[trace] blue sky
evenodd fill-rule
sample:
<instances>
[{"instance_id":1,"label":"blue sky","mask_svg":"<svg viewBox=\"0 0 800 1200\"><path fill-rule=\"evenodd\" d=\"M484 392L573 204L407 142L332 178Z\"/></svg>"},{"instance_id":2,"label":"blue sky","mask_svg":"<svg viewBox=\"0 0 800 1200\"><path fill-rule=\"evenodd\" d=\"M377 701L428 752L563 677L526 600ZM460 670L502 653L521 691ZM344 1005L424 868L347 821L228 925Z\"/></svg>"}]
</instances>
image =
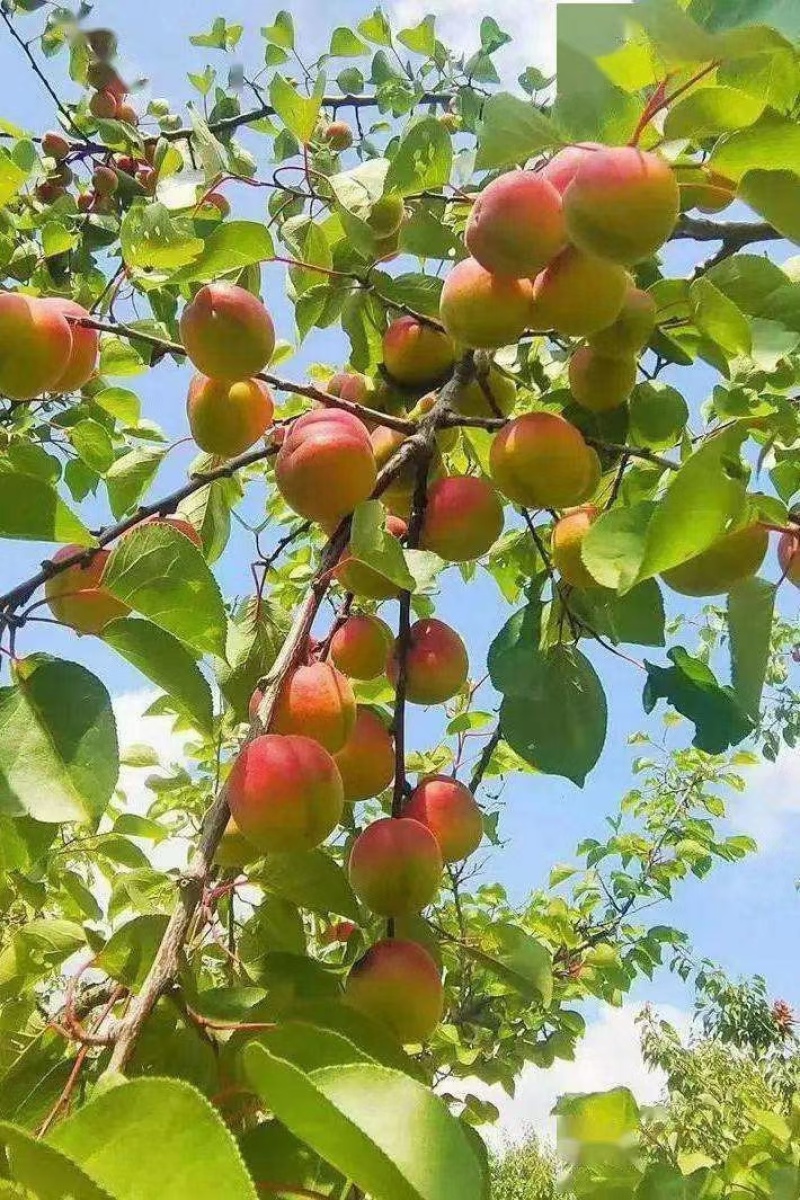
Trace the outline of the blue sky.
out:
<instances>
[{"instance_id":1,"label":"blue sky","mask_svg":"<svg viewBox=\"0 0 800 1200\"><path fill-rule=\"evenodd\" d=\"M717 868L710 880L683 885L677 902L658 917L687 930L699 954L713 957L734 974L764 973L773 993L791 1000L800 994L800 971L796 955L787 953L787 929L795 928L797 858L792 848L800 831L800 758L789 756L775 768L758 768L747 796L735 802L731 830L762 834L765 848L748 862ZM660 722L645 719L641 708L642 675L635 668L607 654L590 652L606 684L610 713L607 746L600 763L582 791L565 780L543 776L514 778L505 791L501 830L509 845L494 855L488 869L518 899L546 880L550 864L567 860L580 837L601 834L605 814L615 811L620 797L631 783L628 734L642 728L660 731ZM129 73L147 75L152 82L145 95L185 98L190 94L186 71L200 71L209 60L223 71L222 56L189 46L188 35L205 31L219 13L246 26L240 57L250 66L261 59L258 26L272 20L273 8L242 0L196 0L190 5L141 0L125 5L99 0L94 9L95 23L111 25L118 33ZM487 643L509 614L493 582L485 575L467 589L453 570L444 584L437 614L457 625L469 644L474 678L483 674ZM510 72L529 61L552 65L553 5L546 1L503 0L485 7L520 40L519 47L505 53L505 71ZM22 651L42 648L81 661L101 675L116 696L143 688L142 678L95 639L81 639L41 624L21 642ZM19 49L0 37L0 67L4 80L2 117L37 130L54 125L50 101L25 66ZM145 414L159 422L171 438L185 437L186 368L164 363L147 375L120 382L140 393ZM467 18L475 15L474 30L485 8L471 0L399 0L388 8L405 21L418 21L428 10L441 15L445 31L469 47ZM294 359L281 366L282 374L298 379L310 362L336 363L346 351L340 335L316 332ZM330 28L317 0L291 3L301 45L313 56L326 46ZM228 595L245 593L248 586L249 543L236 535L220 565L221 584ZM2 582L10 584L27 574L50 549L36 544L5 543L2 548ZM279 336L292 339L291 313L283 297L282 268L265 267L262 293L275 318ZM686 1008L690 999L680 982L662 972L653 984L637 988L635 999L653 999ZM164 494L182 479L192 450L183 445L170 454L152 495ZM258 219L264 215L264 193L234 186L228 191L236 216ZM368 5L339 0L334 23L353 26L368 10ZM411 728L420 745L431 741L440 717L416 713ZM692 371L691 401L699 403L713 384L713 372L702 368ZM107 515L102 505L86 508L95 523ZM52 79L60 79L58 62L46 66ZM686 258L674 257L675 271L684 270ZM62 78L59 88L68 99L73 93ZM129 740L141 740L135 729L125 729ZM766 571L776 577L772 553ZM41 18L34 16L25 21L33 29ZM684 372L679 383L686 389L689 372ZM688 740L688 725L677 735ZM784 595L784 608L796 598Z\"/></svg>"}]
</instances>

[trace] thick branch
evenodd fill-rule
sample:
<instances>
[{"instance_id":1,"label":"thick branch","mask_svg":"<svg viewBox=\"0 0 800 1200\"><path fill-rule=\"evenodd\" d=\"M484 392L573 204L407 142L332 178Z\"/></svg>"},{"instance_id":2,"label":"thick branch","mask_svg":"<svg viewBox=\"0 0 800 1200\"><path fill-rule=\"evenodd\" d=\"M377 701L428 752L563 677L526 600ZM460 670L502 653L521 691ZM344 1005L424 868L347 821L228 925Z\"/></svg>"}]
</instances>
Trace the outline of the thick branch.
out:
<instances>
[{"instance_id":1,"label":"thick branch","mask_svg":"<svg viewBox=\"0 0 800 1200\"><path fill-rule=\"evenodd\" d=\"M670 240L721 241L727 244L732 252L749 244L771 240L778 240L783 236L767 222L754 222L736 221L720 222L682 215L672 235Z\"/></svg>"}]
</instances>

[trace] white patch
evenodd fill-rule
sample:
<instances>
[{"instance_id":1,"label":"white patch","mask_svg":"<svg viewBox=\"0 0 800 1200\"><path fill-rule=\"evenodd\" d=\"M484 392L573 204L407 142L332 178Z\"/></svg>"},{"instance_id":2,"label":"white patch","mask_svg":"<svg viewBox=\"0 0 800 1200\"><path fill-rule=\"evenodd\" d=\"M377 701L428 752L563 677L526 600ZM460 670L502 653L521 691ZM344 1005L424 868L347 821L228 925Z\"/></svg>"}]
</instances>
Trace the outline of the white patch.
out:
<instances>
[{"instance_id":1,"label":"white patch","mask_svg":"<svg viewBox=\"0 0 800 1200\"><path fill-rule=\"evenodd\" d=\"M746 792L735 795L729 804L729 818L737 833L744 833L754 838L762 853L775 853L795 846L800 829L800 749L784 749L777 762L761 764L748 773Z\"/></svg>"}]
</instances>

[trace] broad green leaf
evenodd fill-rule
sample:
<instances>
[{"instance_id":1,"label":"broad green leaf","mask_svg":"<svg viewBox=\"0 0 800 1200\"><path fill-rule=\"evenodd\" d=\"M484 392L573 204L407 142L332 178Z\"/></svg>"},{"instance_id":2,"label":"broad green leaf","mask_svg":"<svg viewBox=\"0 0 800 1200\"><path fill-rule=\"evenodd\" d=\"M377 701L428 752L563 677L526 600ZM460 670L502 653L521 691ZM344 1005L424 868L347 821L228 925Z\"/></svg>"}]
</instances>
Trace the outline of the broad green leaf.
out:
<instances>
[{"instance_id":1,"label":"broad green leaf","mask_svg":"<svg viewBox=\"0 0 800 1200\"><path fill-rule=\"evenodd\" d=\"M118 781L119 767L116 727L110 698L103 683L82 666L36 654L17 663L16 686L0 689L0 811L15 815L27 814L42 822L89 821L95 823L103 813Z\"/></svg>"},{"instance_id":2,"label":"broad green leaf","mask_svg":"<svg viewBox=\"0 0 800 1200\"><path fill-rule=\"evenodd\" d=\"M329 54L334 57L356 57L369 54L369 48L350 28L339 26L332 32Z\"/></svg>"},{"instance_id":3,"label":"broad green leaf","mask_svg":"<svg viewBox=\"0 0 800 1200\"><path fill-rule=\"evenodd\" d=\"M268 673L274 662L288 630L288 616L276 605L264 598L259 606L254 599L246 602L229 623L225 661L218 666L217 675L221 691L232 708L235 719L246 720L249 702L259 680Z\"/></svg>"},{"instance_id":4,"label":"broad green leaf","mask_svg":"<svg viewBox=\"0 0 800 1200\"><path fill-rule=\"evenodd\" d=\"M257 1192L244 1167L235 1142L219 1115L202 1095L187 1084L173 1079L135 1079L101 1094L58 1126L49 1141L76 1161L96 1183L118 1197L158 1196L162 1200L256 1200Z\"/></svg>"},{"instance_id":5,"label":"broad green leaf","mask_svg":"<svg viewBox=\"0 0 800 1200\"><path fill-rule=\"evenodd\" d=\"M609 1091L576 1095L566 1095L559 1100L554 1110L558 1118L558 1136L559 1148L569 1154L570 1147L586 1145L617 1145L637 1129L639 1121L639 1109L633 1094L626 1088L621 1087Z\"/></svg>"},{"instance_id":6,"label":"broad green leaf","mask_svg":"<svg viewBox=\"0 0 800 1200\"><path fill-rule=\"evenodd\" d=\"M79 544L84 547L93 544L94 539L82 522L65 504L51 484L28 474L0 469L0 538Z\"/></svg>"},{"instance_id":7,"label":"broad green leaf","mask_svg":"<svg viewBox=\"0 0 800 1200\"><path fill-rule=\"evenodd\" d=\"M399 587L412 591L415 587L415 581L409 570L397 538L388 533L385 528L385 510L379 500L368 500L358 505L354 511L348 552L349 556L366 564L395 583Z\"/></svg>"},{"instance_id":8,"label":"broad green leaf","mask_svg":"<svg viewBox=\"0 0 800 1200\"><path fill-rule=\"evenodd\" d=\"M323 1068L306 1075L291 1064L271 1055L263 1046L252 1045L244 1051L244 1061L250 1081L283 1124L339 1171L368 1193L398 1200L481 1200L482 1178L479 1164L460 1125L437 1096L407 1076L384 1067L361 1064Z\"/></svg>"},{"instance_id":9,"label":"broad green leaf","mask_svg":"<svg viewBox=\"0 0 800 1200\"><path fill-rule=\"evenodd\" d=\"M314 132L319 115L325 82L325 76L320 73L315 83L313 94L309 97L301 95L295 86L277 73L271 82L269 94L271 104L290 132L296 136L301 143L307 143Z\"/></svg>"},{"instance_id":10,"label":"broad green leaf","mask_svg":"<svg viewBox=\"0 0 800 1200\"><path fill-rule=\"evenodd\" d=\"M562 138L551 121L530 102L524 101L509 93L499 93L488 98L483 106L482 121L479 131L476 169L481 170L523 164L534 155L559 144Z\"/></svg>"},{"instance_id":11,"label":"broad green leaf","mask_svg":"<svg viewBox=\"0 0 800 1200\"><path fill-rule=\"evenodd\" d=\"M569 599L570 608L580 621L583 617L594 631L609 638L615 643L630 643L639 645L664 646L665 628L665 614L662 594L656 581L649 578L622 595L606 589L594 588L572 593Z\"/></svg>"},{"instance_id":12,"label":"broad green leaf","mask_svg":"<svg viewBox=\"0 0 800 1200\"><path fill-rule=\"evenodd\" d=\"M800 238L800 174L787 170L750 170L740 179L739 196L785 237L797 242Z\"/></svg>"},{"instance_id":13,"label":"broad green leaf","mask_svg":"<svg viewBox=\"0 0 800 1200\"><path fill-rule=\"evenodd\" d=\"M691 92L669 109L664 126L665 136L671 139L688 138L696 143L712 135L718 135L749 126L760 117L765 105L764 100L736 88L717 85L699 88Z\"/></svg>"},{"instance_id":14,"label":"broad green leaf","mask_svg":"<svg viewBox=\"0 0 800 1200\"><path fill-rule=\"evenodd\" d=\"M800 128L792 119L768 112L752 125L720 140L715 147L709 160L709 166L714 170L737 182L748 172L754 170L800 173Z\"/></svg>"},{"instance_id":15,"label":"broad green leaf","mask_svg":"<svg viewBox=\"0 0 800 1200\"><path fill-rule=\"evenodd\" d=\"M206 282L253 264L269 261L274 255L274 245L270 232L264 224L253 221L224 221L207 237L199 255L188 265L171 277L171 283L187 281Z\"/></svg>"},{"instance_id":16,"label":"broad green leaf","mask_svg":"<svg viewBox=\"0 0 800 1200\"><path fill-rule=\"evenodd\" d=\"M728 355L750 354L752 343L749 321L737 306L720 291L706 277L701 277L690 286L690 298L693 318L699 330L719 345Z\"/></svg>"},{"instance_id":17,"label":"broad green leaf","mask_svg":"<svg viewBox=\"0 0 800 1200\"><path fill-rule=\"evenodd\" d=\"M360 219L365 221L376 201L380 199L384 193L389 161L383 158L375 158L350 170L332 175L328 182L339 205Z\"/></svg>"},{"instance_id":18,"label":"broad green leaf","mask_svg":"<svg viewBox=\"0 0 800 1200\"><path fill-rule=\"evenodd\" d=\"M166 915L146 914L135 917L114 931L107 943L99 952L95 960L97 967L115 980L135 991L140 988L151 966L164 934L168 919Z\"/></svg>"},{"instance_id":19,"label":"broad green leaf","mask_svg":"<svg viewBox=\"0 0 800 1200\"><path fill-rule=\"evenodd\" d=\"M770 654L770 644L776 589L776 585L755 577L737 584L729 593L727 610L730 645L732 686L743 711L754 721L758 720L763 687Z\"/></svg>"},{"instance_id":20,"label":"broad green leaf","mask_svg":"<svg viewBox=\"0 0 800 1200\"><path fill-rule=\"evenodd\" d=\"M371 16L360 21L357 27L358 32L369 41L381 45L391 45L391 31L388 21L380 8L376 8Z\"/></svg>"},{"instance_id":21,"label":"broad green leaf","mask_svg":"<svg viewBox=\"0 0 800 1200\"><path fill-rule=\"evenodd\" d=\"M532 671L528 689L524 695L506 696L501 707L500 721L503 737L520 757L544 773L564 776L581 786L599 758L605 741L607 717L606 699L600 680L588 659L578 650L564 646L555 646L540 658L536 671Z\"/></svg>"},{"instance_id":22,"label":"broad green leaf","mask_svg":"<svg viewBox=\"0 0 800 1200\"><path fill-rule=\"evenodd\" d=\"M540 645L541 637L541 604L533 602L511 616L495 637L489 648L487 663L491 681L495 689L505 695L522 696L528 692L542 666Z\"/></svg>"},{"instance_id":23,"label":"broad green leaf","mask_svg":"<svg viewBox=\"0 0 800 1200\"><path fill-rule=\"evenodd\" d=\"M199 155L206 184L218 179L225 169L225 155L224 148L212 133L206 121L196 109L190 105L189 114L194 136L193 144L196 151Z\"/></svg>"},{"instance_id":24,"label":"broad green leaf","mask_svg":"<svg viewBox=\"0 0 800 1200\"><path fill-rule=\"evenodd\" d=\"M324 915L333 914L359 922L361 918L360 909L343 869L324 851L317 850L302 854L267 855L258 873L258 880L264 889L291 901L306 910Z\"/></svg>"},{"instance_id":25,"label":"broad green leaf","mask_svg":"<svg viewBox=\"0 0 800 1200\"><path fill-rule=\"evenodd\" d=\"M196 651L224 657L227 628L227 618L217 583L198 549L180 532L163 523L136 527L118 542L109 559L104 572L104 584L115 596Z\"/></svg>"},{"instance_id":26,"label":"broad green leaf","mask_svg":"<svg viewBox=\"0 0 800 1200\"><path fill-rule=\"evenodd\" d=\"M430 58L434 53L436 44L435 27L435 19L433 15L428 15L412 28L402 29L397 36L397 40L409 49Z\"/></svg>"},{"instance_id":27,"label":"broad green leaf","mask_svg":"<svg viewBox=\"0 0 800 1200\"><path fill-rule=\"evenodd\" d=\"M52 1108L66 1083L72 1064L67 1055L63 1037L53 1030L45 1030L41 1035L29 1043L0 1078L0 1118L15 1121L26 1128L37 1128Z\"/></svg>"},{"instance_id":28,"label":"broad green leaf","mask_svg":"<svg viewBox=\"0 0 800 1200\"><path fill-rule=\"evenodd\" d=\"M468 954L476 959L523 996L546 1007L550 1005L553 989L553 973L551 957L547 949L519 927L505 922L492 923L486 932L481 948L471 945L466 948Z\"/></svg>"},{"instance_id":29,"label":"broad green leaf","mask_svg":"<svg viewBox=\"0 0 800 1200\"><path fill-rule=\"evenodd\" d=\"M243 25L229 25L224 17L219 17L214 19L209 33L191 36L189 40L192 45L229 51L235 48L239 41L243 30Z\"/></svg>"},{"instance_id":30,"label":"broad green leaf","mask_svg":"<svg viewBox=\"0 0 800 1200\"><path fill-rule=\"evenodd\" d=\"M732 688L719 685L711 669L699 659L691 656L681 647L673 647L667 654L673 665L667 669L644 661L648 676L643 695L643 705L646 713L652 712L658 700L663 698L696 726L693 746L710 754L718 754L743 740L752 730L753 722L746 714Z\"/></svg>"},{"instance_id":31,"label":"broad green leaf","mask_svg":"<svg viewBox=\"0 0 800 1200\"><path fill-rule=\"evenodd\" d=\"M68 1157L25 1131L3 1122L0 1126L0 1143L5 1149L9 1162L12 1179L29 1189L35 1200L61 1200L65 1197L75 1200L111 1200L110 1194L101 1188Z\"/></svg>"},{"instance_id":32,"label":"broad green leaf","mask_svg":"<svg viewBox=\"0 0 800 1200\"><path fill-rule=\"evenodd\" d=\"M285 1060L306 1073L324 1068L355 1063L375 1063L374 1059L342 1034L301 1020L284 1020L273 1029L262 1033L258 1037L258 1043L264 1046L272 1056Z\"/></svg>"},{"instance_id":33,"label":"broad green leaf","mask_svg":"<svg viewBox=\"0 0 800 1200\"><path fill-rule=\"evenodd\" d=\"M11 151L4 146L0 146L0 207L4 207L18 194L28 177L37 157L33 144L25 140L18 142Z\"/></svg>"},{"instance_id":34,"label":"broad green leaf","mask_svg":"<svg viewBox=\"0 0 800 1200\"><path fill-rule=\"evenodd\" d=\"M292 50L294 46L294 25L291 13L282 9L277 15L273 24L260 30L267 41L285 50Z\"/></svg>"},{"instance_id":35,"label":"broad green leaf","mask_svg":"<svg viewBox=\"0 0 800 1200\"><path fill-rule=\"evenodd\" d=\"M203 250L203 240L195 236L191 220L187 217L174 217L162 203L157 202L144 205L135 205L130 208L123 219L120 231L120 243L124 260L127 266L147 271L173 271L196 259Z\"/></svg>"},{"instance_id":36,"label":"broad green leaf","mask_svg":"<svg viewBox=\"0 0 800 1200\"><path fill-rule=\"evenodd\" d=\"M425 117L410 127L403 136L386 174L385 188L387 193L396 192L403 196L423 190L440 188L449 181L453 158L452 141L447 131L435 117Z\"/></svg>"},{"instance_id":37,"label":"broad green leaf","mask_svg":"<svg viewBox=\"0 0 800 1200\"><path fill-rule=\"evenodd\" d=\"M193 658L182 643L163 629L148 621L132 618L123 618L107 624L102 634L103 639L169 695L195 724L199 732L210 733L213 723L213 707L210 687Z\"/></svg>"},{"instance_id":38,"label":"broad green leaf","mask_svg":"<svg viewBox=\"0 0 800 1200\"><path fill-rule=\"evenodd\" d=\"M269 1179L279 1194L281 1184L290 1195L298 1188L323 1196L341 1196L347 1187L346 1180L329 1166L300 1139L296 1137L278 1121L268 1121L246 1131L240 1139L240 1148L246 1165L254 1179Z\"/></svg>"},{"instance_id":39,"label":"broad green leaf","mask_svg":"<svg viewBox=\"0 0 800 1200\"><path fill-rule=\"evenodd\" d=\"M615 507L604 513L590 527L581 547L581 556L586 567L597 581L604 587L624 592L630 588L638 575L645 550L648 530L656 506L647 500L629 505Z\"/></svg>"},{"instance_id":40,"label":"broad green leaf","mask_svg":"<svg viewBox=\"0 0 800 1200\"><path fill-rule=\"evenodd\" d=\"M25 926L15 930L0 952L0 997L7 999L28 988L60 966L73 954L85 945L85 938L81 926L65 920L50 918L29 920Z\"/></svg>"},{"instance_id":41,"label":"broad green leaf","mask_svg":"<svg viewBox=\"0 0 800 1200\"><path fill-rule=\"evenodd\" d=\"M154 480L166 453L165 449L145 448L137 448L130 450L115 461L106 474L105 481L112 513L117 520L136 507Z\"/></svg>"},{"instance_id":42,"label":"broad green leaf","mask_svg":"<svg viewBox=\"0 0 800 1200\"><path fill-rule=\"evenodd\" d=\"M635 444L658 450L668 449L678 443L689 417L688 405L679 391L668 385L655 381L636 384L628 404L630 441Z\"/></svg>"},{"instance_id":43,"label":"broad green leaf","mask_svg":"<svg viewBox=\"0 0 800 1200\"><path fill-rule=\"evenodd\" d=\"M91 419L86 419L78 422L69 428L69 438L81 459L94 471L101 475L109 469L114 461L114 451L110 436L103 425Z\"/></svg>"}]
</instances>

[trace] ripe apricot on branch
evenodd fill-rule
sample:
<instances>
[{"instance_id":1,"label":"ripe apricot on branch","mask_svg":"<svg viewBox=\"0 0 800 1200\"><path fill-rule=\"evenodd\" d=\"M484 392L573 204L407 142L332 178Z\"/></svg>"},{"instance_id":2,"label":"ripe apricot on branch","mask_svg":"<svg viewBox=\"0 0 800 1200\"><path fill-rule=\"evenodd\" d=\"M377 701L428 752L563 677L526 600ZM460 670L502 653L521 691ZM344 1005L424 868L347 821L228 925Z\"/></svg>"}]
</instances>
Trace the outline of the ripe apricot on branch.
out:
<instances>
[{"instance_id":1,"label":"ripe apricot on branch","mask_svg":"<svg viewBox=\"0 0 800 1200\"><path fill-rule=\"evenodd\" d=\"M578 348L570 357L568 371L570 389L576 402L587 410L598 413L613 410L623 404L631 394L636 380L636 361L633 357L607 356L600 353L592 346L586 345Z\"/></svg>"},{"instance_id":2,"label":"ripe apricot on branch","mask_svg":"<svg viewBox=\"0 0 800 1200\"><path fill-rule=\"evenodd\" d=\"M435 618L414 621L410 629L409 643L405 661L406 675L406 699L414 704L429 705L444 703L455 695L465 683L469 668L467 650L459 634L445 623ZM398 654L400 642L396 642L393 654L389 661L387 673L393 686L397 685L399 671Z\"/></svg>"},{"instance_id":3,"label":"ripe apricot on branch","mask_svg":"<svg viewBox=\"0 0 800 1200\"><path fill-rule=\"evenodd\" d=\"M360 833L353 845L348 866L350 883L359 899L373 912L381 916L392 917L418 913L434 899L439 887L442 871L442 858L436 838L426 826L406 817L396 818L386 817L373 822Z\"/></svg>"},{"instance_id":4,"label":"ripe apricot on branch","mask_svg":"<svg viewBox=\"0 0 800 1200\"><path fill-rule=\"evenodd\" d=\"M82 634L99 634L108 623L129 613L129 608L102 586L102 579L110 551L102 549L94 553L89 563L73 565L54 575L45 584L45 596L55 619ZM82 547L75 545L68 545L60 548L53 556L53 562L57 563L81 551Z\"/></svg>"},{"instance_id":5,"label":"ripe apricot on branch","mask_svg":"<svg viewBox=\"0 0 800 1200\"><path fill-rule=\"evenodd\" d=\"M68 323L58 305L41 299L10 292L0 295L0 392L15 400L30 400L45 391L52 390L68 368L72 351L72 334Z\"/></svg>"},{"instance_id":6,"label":"ripe apricot on branch","mask_svg":"<svg viewBox=\"0 0 800 1200\"><path fill-rule=\"evenodd\" d=\"M627 265L636 263L656 252L670 236L677 220L680 202L679 186L671 166L658 155L628 146L604 149L585 153L571 182L564 193L563 199L567 230L571 241L585 251Z\"/></svg>"},{"instance_id":7,"label":"ripe apricot on branch","mask_svg":"<svg viewBox=\"0 0 800 1200\"><path fill-rule=\"evenodd\" d=\"M328 663L317 662L295 668L284 680L277 699L270 727L271 732L281 734L303 734L317 741L332 754L342 749L351 733L355 722L357 704L348 678Z\"/></svg>"},{"instance_id":8,"label":"ripe apricot on branch","mask_svg":"<svg viewBox=\"0 0 800 1200\"><path fill-rule=\"evenodd\" d=\"M532 285L528 279L514 279L494 275L487 271L473 258L467 258L455 265L445 280L440 299L440 317L447 331L456 342L468 347L494 349L517 341L528 323L532 296Z\"/></svg>"},{"instance_id":9,"label":"ripe apricot on branch","mask_svg":"<svg viewBox=\"0 0 800 1200\"><path fill-rule=\"evenodd\" d=\"M788 530L781 535L778 545L778 557L782 574L795 586L800 587L800 533Z\"/></svg>"},{"instance_id":10,"label":"ripe apricot on branch","mask_svg":"<svg viewBox=\"0 0 800 1200\"><path fill-rule=\"evenodd\" d=\"M70 146L68 141L64 135L57 131L48 131L43 136L41 142L41 149L44 154L54 159L58 162L66 158L70 151Z\"/></svg>"},{"instance_id":11,"label":"ripe apricot on branch","mask_svg":"<svg viewBox=\"0 0 800 1200\"><path fill-rule=\"evenodd\" d=\"M567 513L558 520L553 528L551 548L553 564L566 584L579 588L595 587L599 586L584 564L581 555L582 542L594 522L600 514L600 509L591 505L585 505Z\"/></svg>"},{"instance_id":12,"label":"ripe apricot on branch","mask_svg":"<svg viewBox=\"0 0 800 1200\"><path fill-rule=\"evenodd\" d=\"M601 143L593 142L583 142L568 146L558 152L541 170L542 176L555 187L562 196L566 189L573 180L581 164L586 156L596 151L606 149Z\"/></svg>"},{"instance_id":13,"label":"ripe apricot on branch","mask_svg":"<svg viewBox=\"0 0 800 1200\"><path fill-rule=\"evenodd\" d=\"M630 287L626 293L622 308L617 318L612 324L592 335L589 341L593 348L603 355L625 357L639 354L647 344L655 328L657 309L655 301L650 294L636 287Z\"/></svg>"},{"instance_id":14,"label":"ripe apricot on branch","mask_svg":"<svg viewBox=\"0 0 800 1200\"><path fill-rule=\"evenodd\" d=\"M542 174L516 169L502 175L490 183L478 196L471 210L465 233L465 243L469 252L484 269L498 275L514 278L532 277L566 246L567 240L560 194Z\"/></svg>"},{"instance_id":15,"label":"ripe apricot on branch","mask_svg":"<svg viewBox=\"0 0 800 1200\"><path fill-rule=\"evenodd\" d=\"M112 91L107 89L103 89L93 94L89 102L89 109L93 116L99 119L111 119L115 118L117 114L118 104L117 99Z\"/></svg>"},{"instance_id":16,"label":"ripe apricot on branch","mask_svg":"<svg viewBox=\"0 0 800 1200\"><path fill-rule=\"evenodd\" d=\"M228 458L241 454L256 443L272 422L274 411L272 395L267 385L256 379L245 379L234 382L210 378L197 373L191 381L187 401L187 415L192 436L199 447L207 453Z\"/></svg>"},{"instance_id":17,"label":"ripe apricot on branch","mask_svg":"<svg viewBox=\"0 0 800 1200\"><path fill-rule=\"evenodd\" d=\"M393 635L388 625L379 617L368 614L351 615L336 631L331 641L330 652L332 660L338 669L351 678L359 680L370 680L384 673L393 640Z\"/></svg>"},{"instance_id":18,"label":"ripe apricot on branch","mask_svg":"<svg viewBox=\"0 0 800 1200\"><path fill-rule=\"evenodd\" d=\"M449 476L436 481L429 487L419 544L449 562L465 562L482 557L491 547L500 535L503 527L503 507L494 488L483 479L472 476Z\"/></svg>"},{"instance_id":19,"label":"ripe apricot on branch","mask_svg":"<svg viewBox=\"0 0 800 1200\"><path fill-rule=\"evenodd\" d=\"M477 849L483 837L483 824L481 812L471 791L457 780L445 775L432 775L423 779L414 790L403 809L404 816L417 820L426 826L436 838L444 863L451 863L465 859Z\"/></svg>"},{"instance_id":20,"label":"ripe apricot on branch","mask_svg":"<svg viewBox=\"0 0 800 1200\"><path fill-rule=\"evenodd\" d=\"M404 219L405 211L403 198L399 194L389 193L381 197L373 204L366 222L379 238L389 238L398 231Z\"/></svg>"},{"instance_id":21,"label":"ripe apricot on branch","mask_svg":"<svg viewBox=\"0 0 800 1200\"><path fill-rule=\"evenodd\" d=\"M434 327L420 322L409 316L403 316L392 322L383 335L383 360L389 375L399 383L406 386L417 386L435 383L444 378L452 369L455 358L453 345L447 335Z\"/></svg>"},{"instance_id":22,"label":"ripe apricot on branch","mask_svg":"<svg viewBox=\"0 0 800 1200\"><path fill-rule=\"evenodd\" d=\"M377 470L369 435L363 423L356 417L344 411L319 409L305 414L294 422L282 445L276 460L275 475L278 488L289 506L300 515L329 527L335 524L371 495L376 482Z\"/></svg>"},{"instance_id":23,"label":"ripe apricot on branch","mask_svg":"<svg viewBox=\"0 0 800 1200\"><path fill-rule=\"evenodd\" d=\"M323 139L331 150L337 153L345 151L353 145L353 134L349 125L343 121L332 121L323 132Z\"/></svg>"},{"instance_id":24,"label":"ripe apricot on branch","mask_svg":"<svg viewBox=\"0 0 800 1200\"><path fill-rule=\"evenodd\" d=\"M275 343L275 333L272 319L261 301L243 288L229 283L211 283L202 287L184 309L180 321L181 338L190 360L201 373L214 379L237 380L248 379L262 370L271 358Z\"/></svg>"},{"instance_id":25,"label":"ripe apricot on branch","mask_svg":"<svg viewBox=\"0 0 800 1200\"><path fill-rule=\"evenodd\" d=\"M371 947L352 967L345 984L345 998L347 1003L390 1030L401 1044L422 1043L432 1034L442 1015L443 1003L443 989L439 971L429 953L415 942L396 938L381 940Z\"/></svg>"},{"instance_id":26,"label":"ripe apricot on branch","mask_svg":"<svg viewBox=\"0 0 800 1200\"><path fill-rule=\"evenodd\" d=\"M501 429L492 442L490 453L490 468L493 480L502 493L516 503L536 508L560 508L577 503L585 494L594 470L592 458L580 432L563 417L548 413L530 413L514 419Z\"/></svg>"},{"instance_id":27,"label":"ripe apricot on branch","mask_svg":"<svg viewBox=\"0 0 800 1200\"><path fill-rule=\"evenodd\" d=\"M333 758L319 743L308 737L296 735L263 734L245 745L234 764L228 779L228 798L232 815L243 834L260 852L299 852L313 849L325 840L339 822L344 804L342 782Z\"/></svg>"},{"instance_id":28,"label":"ripe apricot on branch","mask_svg":"<svg viewBox=\"0 0 800 1200\"><path fill-rule=\"evenodd\" d=\"M370 708L358 704L354 727L346 744L334 757L341 776L345 801L353 803L380 795L391 783L395 772L394 744L385 724Z\"/></svg>"},{"instance_id":29,"label":"ripe apricot on branch","mask_svg":"<svg viewBox=\"0 0 800 1200\"><path fill-rule=\"evenodd\" d=\"M532 302L528 316L530 324L537 330L555 329L559 333L574 336L583 336L593 334L613 323L620 313L629 284L629 277L621 266L585 253L573 247L568 247L537 276L533 284Z\"/></svg>"},{"instance_id":30,"label":"ripe apricot on branch","mask_svg":"<svg viewBox=\"0 0 800 1200\"><path fill-rule=\"evenodd\" d=\"M397 584L374 568L349 556L349 546L334 573L340 584L348 591L360 597L376 600L390 599L398 595L400 590ZM399 517L389 514L386 519L386 531L392 536L399 538L405 535L407 529L406 522Z\"/></svg>"},{"instance_id":31,"label":"ripe apricot on branch","mask_svg":"<svg viewBox=\"0 0 800 1200\"><path fill-rule=\"evenodd\" d=\"M72 340L70 353L65 369L51 386L51 390L62 393L67 393L80 389L94 374L97 361L99 342L98 330L68 322ZM82 318L90 318L90 314L85 308L69 299L54 297L42 302L52 306L65 317Z\"/></svg>"},{"instance_id":32,"label":"ripe apricot on branch","mask_svg":"<svg viewBox=\"0 0 800 1200\"><path fill-rule=\"evenodd\" d=\"M754 523L725 534L706 549L684 562L663 572L662 578L671 589L683 595L701 597L727 593L736 584L754 575L758 570L765 556L768 544L768 533L760 524Z\"/></svg>"}]
</instances>

